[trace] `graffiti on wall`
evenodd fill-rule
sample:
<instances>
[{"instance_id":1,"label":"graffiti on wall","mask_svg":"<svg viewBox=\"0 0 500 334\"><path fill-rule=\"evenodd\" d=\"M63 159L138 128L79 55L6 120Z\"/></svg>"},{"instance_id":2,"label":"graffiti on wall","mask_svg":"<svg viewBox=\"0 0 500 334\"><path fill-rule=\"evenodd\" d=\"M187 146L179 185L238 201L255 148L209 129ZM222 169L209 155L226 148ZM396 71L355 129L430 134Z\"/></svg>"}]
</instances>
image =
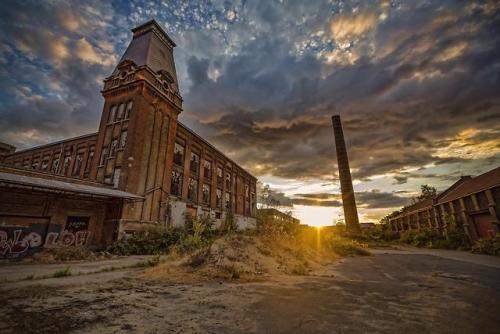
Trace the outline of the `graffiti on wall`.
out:
<instances>
[{"instance_id":1,"label":"graffiti on wall","mask_svg":"<svg viewBox=\"0 0 500 334\"><path fill-rule=\"evenodd\" d=\"M49 224L48 220L42 223L34 223L23 226L19 224L11 225L0 225L0 258L9 258L7 259L19 258L33 254L43 248L49 248L75 246L85 246L90 239L90 231L88 231L89 221L89 217L85 217L69 216L65 228L61 232L61 225Z\"/></svg>"}]
</instances>

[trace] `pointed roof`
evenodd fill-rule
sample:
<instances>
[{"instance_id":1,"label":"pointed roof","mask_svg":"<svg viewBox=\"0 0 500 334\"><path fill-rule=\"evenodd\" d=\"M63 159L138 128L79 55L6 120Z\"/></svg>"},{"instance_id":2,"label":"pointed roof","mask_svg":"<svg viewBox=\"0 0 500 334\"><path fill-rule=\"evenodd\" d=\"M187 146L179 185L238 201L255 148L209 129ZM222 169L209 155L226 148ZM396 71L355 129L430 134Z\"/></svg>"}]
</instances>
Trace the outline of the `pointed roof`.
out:
<instances>
[{"instance_id":1,"label":"pointed roof","mask_svg":"<svg viewBox=\"0 0 500 334\"><path fill-rule=\"evenodd\" d=\"M173 54L173 49L176 45L158 23L154 20L151 20L133 29L133 38L119 62L119 64L126 60L133 61L136 66L147 66L156 73L161 73L168 74L173 82L173 86L178 92L178 84L174 59ZM113 75L117 75L119 71L118 66L114 70Z\"/></svg>"}]
</instances>

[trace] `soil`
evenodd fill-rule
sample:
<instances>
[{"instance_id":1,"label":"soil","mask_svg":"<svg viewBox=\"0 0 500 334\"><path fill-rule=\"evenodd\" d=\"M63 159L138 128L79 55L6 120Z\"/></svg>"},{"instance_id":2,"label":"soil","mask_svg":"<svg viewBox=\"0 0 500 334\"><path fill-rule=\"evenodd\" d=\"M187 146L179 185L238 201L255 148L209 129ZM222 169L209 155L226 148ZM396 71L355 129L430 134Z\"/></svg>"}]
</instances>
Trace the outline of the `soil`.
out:
<instances>
[{"instance_id":1,"label":"soil","mask_svg":"<svg viewBox=\"0 0 500 334\"><path fill-rule=\"evenodd\" d=\"M270 270L259 279L223 279L208 275L198 276L192 273L183 283L182 271L175 269L177 279L166 279L160 273L166 270L162 265L145 270L131 269L118 277L109 273L73 277L34 281L26 286L16 288L14 284L5 284L0 287L0 332L5 333L272 333L482 333L495 333L500 327L498 312L500 304L500 259L477 261L467 255L465 262L460 252L443 254L428 252L424 254L410 250L372 250L372 256L346 258L315 267L305 275L297 275L281 270ZM218 256L216 251L213 259L210 255L200 267L208 270L218 267L209 264ZM179 269L185 264L186 259L179 259Z\"/></svg>"}]
</instances>

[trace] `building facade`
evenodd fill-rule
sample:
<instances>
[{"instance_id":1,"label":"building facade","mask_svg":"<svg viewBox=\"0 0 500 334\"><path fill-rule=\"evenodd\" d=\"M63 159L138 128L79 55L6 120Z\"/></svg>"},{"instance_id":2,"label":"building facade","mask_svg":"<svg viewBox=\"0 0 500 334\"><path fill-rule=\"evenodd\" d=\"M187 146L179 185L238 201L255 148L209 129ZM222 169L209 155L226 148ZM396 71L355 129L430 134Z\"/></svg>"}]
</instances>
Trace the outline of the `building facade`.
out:
<instances>
[{"instance_id":1,"label":"building facade","mask_svg":"<svg viewBox=\"0 0 500 334\"><path fill-rule=\"evenodd\" d=\"M178 121L182 106L173 53L174 43L158 24L153 20L133 29L133 38L112 74L104 80L102 94L105 100L98 132L17 152L12 145L0 144L0 162L4 173L20 175L27 172L31 178L57 179L61 182L84 184L95 187L117 190L122 202L113 218L115 235L136 231L152 224L171 226L183 224L185 215L208 215L219 221L224 218L227 212L232 211L239 227L249 227L255 225L256 201L256 178L191 130ZM5 211L14 216L13 204L8 207L2 203L0 207L0 220ZM14 181L5 180L3 184L12 189L15 185Z\"/></svg>"},{"instance_id":2,"label":"building facade","mask_svg":"<svg viewBox=\"0 0 500 334\"><path fill-rule=\"evenodd\" d=\"M472 242L481 238L491 238L500 232L500 166L490 171L475 177L467 176L462 177L450 187L435 197L424 200L404 208L397 214L390 217L387 222L392 230L398 232L414 230L418 230L425 227L439 230L441 233L446 233L449 224L457 223L463 227L465 232Z\"/></svg>"}]
</instances>

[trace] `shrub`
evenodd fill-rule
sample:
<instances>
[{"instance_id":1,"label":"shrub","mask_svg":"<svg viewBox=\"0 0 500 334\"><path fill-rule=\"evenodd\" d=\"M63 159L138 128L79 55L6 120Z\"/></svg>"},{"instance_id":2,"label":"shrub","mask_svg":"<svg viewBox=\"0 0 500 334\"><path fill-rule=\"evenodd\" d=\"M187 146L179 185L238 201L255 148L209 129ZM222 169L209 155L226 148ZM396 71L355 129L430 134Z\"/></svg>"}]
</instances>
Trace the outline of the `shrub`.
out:
<instances>
[{"instance_id":1,"label":"shrub","mask_svg":"<svg viewBox=\"0 0 500 334\"><path fill-rule=\"evenodd\" d=\"M478 254L482 254L500 256L500 234L496 234L496 236L490 239L481 239L475 242L473 246L471 251L474 253Z\"/></svg>"},{"instance_id":2,"label":"shrub","mask_svg":"<svg viewBox=\"0 0 500 334\"><path fill-rule=\"evenodd\" d=\"M119 255L156 255L165 253L175 244L179 241L183 232L181 229L169 228L154 227L146 230L138 232L130 236L122 238L109 247L109 252Z\"/></svg>"},{"instance_id":3,"label":"shrub","mask_svg":"<svg viewBox=\"0 0 500 334\"><path fill-rule=\"evenodd\" d=\"M341 237L335 236L331 236L327 242L327 247L332 251L338 255L343 256L366 255L370 255L370 252L366 249L367 245L361 243L355 240L347 239Z\"/></svg>"},{"instance_id":4,"label":"shrub","mask_svg":"<svg viewBox=\"0 0 500 334\"><path fill-rule=\"evenodd\" d=\"M172 228L154 227L148 229L120 239L108 248L109 252L119 255L156 255L165 254L170 251L174 247L182 253L198 249L210 243L217 232L213 229L213 221L208 217L192 218L187 215L185 225L181 227Z\"/></svg>"}]
</instances>

